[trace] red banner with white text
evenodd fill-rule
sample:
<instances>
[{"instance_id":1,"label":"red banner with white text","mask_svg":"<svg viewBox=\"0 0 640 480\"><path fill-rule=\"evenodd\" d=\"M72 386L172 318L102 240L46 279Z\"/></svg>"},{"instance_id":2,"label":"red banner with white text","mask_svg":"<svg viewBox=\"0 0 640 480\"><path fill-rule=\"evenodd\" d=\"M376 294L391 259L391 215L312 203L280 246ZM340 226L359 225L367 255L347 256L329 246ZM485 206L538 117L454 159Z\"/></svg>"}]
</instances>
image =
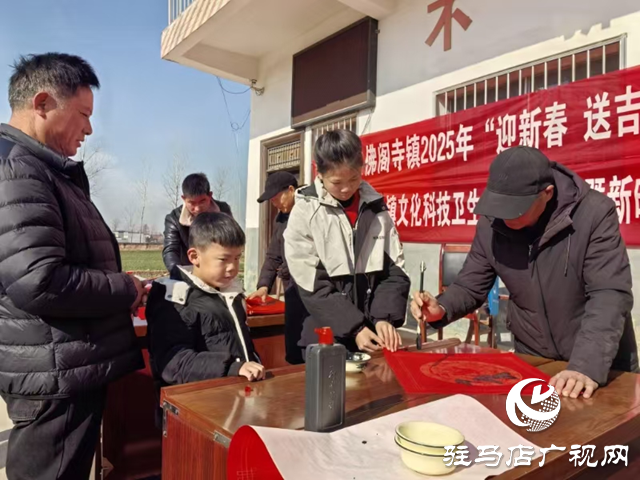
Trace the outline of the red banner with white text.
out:
<instances>
[{"instance_id":1,"label":"red banner with white text","mask_svg":"<svg viewBox=\"0 0 640 480\"><path fill-rule=\"evenodd\" d=\"M486 184L489 165L498 153L512 146L525 145L540 148L551 160L563 164L577 173L593 187L608 196L616 203L623 237L628 245L640 246L640 66L528 94L397 128L362 136L365 161L364 178L385 196L390 211L403 241L424 243L471 242L477 221L472 212Z\"/></svg>"}]
</instances>

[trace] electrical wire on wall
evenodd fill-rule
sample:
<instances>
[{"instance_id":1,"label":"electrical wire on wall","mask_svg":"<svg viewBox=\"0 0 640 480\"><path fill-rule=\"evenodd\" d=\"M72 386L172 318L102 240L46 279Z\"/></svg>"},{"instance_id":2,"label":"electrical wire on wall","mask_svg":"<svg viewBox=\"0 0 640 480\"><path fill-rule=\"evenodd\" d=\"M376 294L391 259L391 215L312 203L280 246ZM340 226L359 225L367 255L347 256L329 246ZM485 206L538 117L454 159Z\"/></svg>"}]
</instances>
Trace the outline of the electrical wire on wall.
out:
<instances>
[{"instance_id":1,"label":"electrical wire on wall","mask_svg":"<svg viewBox=\"0 0 640 480\"><path fill-rule=\"evenodd\" d=\"M220 78L216 76L217 81L220 87L231 131L234 138L234 142L237 158L236 166L235 170L240 183L244 188L246 185L246 180L240 173L238 166L244 162L241 156L239 144L239 133L246 125L250 117L251 109L248 109L240 123L234 121L230 109L227 94L236 95L242 95L248 93L252 88L250 87L240 92L231 91L225 88ZM238 196L238 204L241 208L240 216L236 219L243 225L245 220L244 215L245 210L244 205L244 198L242 198L243 188L235 189Z\"/></svg>"}]
</instances>

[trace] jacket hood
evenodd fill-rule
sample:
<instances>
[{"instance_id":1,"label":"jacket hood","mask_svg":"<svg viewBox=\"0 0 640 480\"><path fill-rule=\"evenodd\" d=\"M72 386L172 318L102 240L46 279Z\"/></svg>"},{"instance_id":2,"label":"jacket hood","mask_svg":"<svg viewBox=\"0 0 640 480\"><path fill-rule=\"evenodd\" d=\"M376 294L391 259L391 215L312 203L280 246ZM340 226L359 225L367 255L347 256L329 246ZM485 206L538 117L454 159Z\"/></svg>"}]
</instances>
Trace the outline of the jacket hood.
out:
<instances>
[{"instance_id":1,"label":"jacket hood","mask_svg":"<svg viewBox=\"0 0 640 480\"><path fill-rule=\"evenodd\" d=\"M193 274L193 266L179 266L180 272L184 280L192 286L197 288L207 293L220 295L225 294L231 294L235 297L239 295L244 294L244 290L236 278L233 281L228 287L221 289L215 288L207 284L198 277Z\"/></svg>"},{"instance_id":2,"label":"jacket hood","mask_svg":"<svg viewBox=\"0 0 640 480\"><path fill-rule=\"evenodd\" d=\"M315 198L322 204L330 206L339 207L340 203L330 194L326 190L320 178L317 176L312 185L307 187L302 187L298 189L296 195L303 198ZM360 205L373 203L383 199L382 195L375 190L370 184L363 180L359 187Z\"/></svg>"},{"instance_id":3,"label":"jacket hood","mask_svg":"<svg viewBox=\"0 0 640 480\"><path fill-rule=\"evenodd\" d=\"M572 211L578 203L582 201L586 196L590 188L589 184L573 171L561 164L552 161L552 167L555 181L555 185L557 192L557 208L551 218L551 223L555 217L568 209Z\"/></svg>"},{"instance_id":4,"label":"jacket hood","mask_svg":"<svg viewBox=\"0 0 640 480\"><path fill-rule=\"evenodd\" d=\"M176 215L177 213L179 223L184 226L190 227L195 217L191 214L187 208L186 204L182 204L184 205L175 209ZM209 212L217 213L221 212L220 206L216 200L212 200L210 207Z\"/></svg>"}]
</instances>

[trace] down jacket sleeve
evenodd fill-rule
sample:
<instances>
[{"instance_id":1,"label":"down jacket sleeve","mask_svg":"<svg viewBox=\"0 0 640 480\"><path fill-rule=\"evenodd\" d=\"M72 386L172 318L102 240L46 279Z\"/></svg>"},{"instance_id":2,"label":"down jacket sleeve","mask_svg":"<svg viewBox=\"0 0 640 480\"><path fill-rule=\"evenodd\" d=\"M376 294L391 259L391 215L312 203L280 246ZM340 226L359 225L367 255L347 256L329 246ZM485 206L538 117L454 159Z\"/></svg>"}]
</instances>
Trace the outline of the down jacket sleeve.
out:
<instances>
[{"instance_id":1,"label":"down jacket sleeve","mask_svg":"<svg viewBox=\"0 0 640 480\"><path fill-rule=\"evenodd\" d=\"M280 269L286 269L286 263L283 257L283 241L282 236L285 229L283 224L276 220L272 236L266 253L266 257L261 270L257 285L257 288L266 287L271 290ZM285 277L285 272L280 272L281 277ZM286 271L286 275L288 278L288 271Z\"/></svg>"},{"instance_id":2,"label":"down jacket sleeve","mask_svg":"<svg viewBox=\"0 0 640 480\"><path fill-rule=\"evenodd\" d=\"M175 266L180 264L181 260L182 242L177 221L172 211L165 218L164 242L162 255L164 263L168 271L171 272Z\"/></svg>"},{"instance_id":3,"label":"down jacket sleeve","mask_svg":"<svg viewBox=\"0 0 640 480\"><path fill-rule=\"evenodd\" d=\"M335 337L341 338L354 337L365 321L364 315L342 292L337 290L319 258L310 229L309 220L312 216L311 207L303 201L297 201L290 215L287 227L284 233L285 249L285 257L291 276L297 284L301 298L310 315L321 325L331 327Z\"/></svg>"},{"instance_id":4,"label":"down jacket sleeve","mask_svg":"<svg viewBox=\"0 0 640 480\"><path fill-rule=\"evenodd\" d=\"M148 300L147 309L149 349L154 374L170 385L174 385L209 379L220 378L226 376L237 376L244 362L236 362L229 350L222 344L218 350L198 351L197 343L199 330L199 321L197 313L186 310L178 311L181 307L164 299L166 288L160 284L154 283Z\"/></svg>"},{"instance_id":5,"label":"down jacket sleeve","mask_svg":"<svg viewBox=\"0 0 640 480\"><path fill-rule=\"evenodd\" d=\"M385 246L383 271L379 273L378 282L372 294L373 298L370 308L370 315L374 323L381 321L387 321L397 328L403 326L406 316L407 305L411 281L404 269L404 258L402 246L397 231L389 214L385 212L378 214L384 216L383 220L387 231L385 235L388 240Z\"/></svg>"},{"instance_id":6,"label":"down jacket sleeve","mask_svg":"<svg viewBox=\"0 0 640 480\"><path fill-rule=\"evenodd\" d=\"M609 201L609 209L594 226L588 246L583 266L583 275L587 300L581 326L575 342L567 369L580 372L601 385L606 383L610 367L618 351L626 319L633 305L631 270L625 246L620 234L618 216L614 203Z\"/></svg>"},{"instance_id":7,"label":"down jacket sleeve","mask_svg":"<svg viewBox=\"0 0 640 480\"><path fill-rule=\"evenodd\" d=\"M102 317L128 310L138 294L130 277L123 273L90 269L68 263L65 257L66 251L74 245L66 245L64 223L52 182L42 170L18 158L12 160L12 165L3 165L4 170L0 177L0 283L8 296L16 307L33 315L53 317L83 318Z\"/></svg>"}]
</instances>

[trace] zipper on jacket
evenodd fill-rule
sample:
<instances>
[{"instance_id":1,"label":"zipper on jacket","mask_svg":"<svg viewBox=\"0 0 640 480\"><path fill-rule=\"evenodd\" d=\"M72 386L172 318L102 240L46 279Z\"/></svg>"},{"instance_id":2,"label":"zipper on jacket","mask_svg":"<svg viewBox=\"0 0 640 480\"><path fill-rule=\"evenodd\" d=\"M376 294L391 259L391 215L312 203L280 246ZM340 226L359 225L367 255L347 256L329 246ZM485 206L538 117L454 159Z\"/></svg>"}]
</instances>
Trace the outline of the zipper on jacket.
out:
<instances>
[{"instance_id":1,"label":"zipper on jacket","mask_svg":"<svg viewBox=\"0 0 640 480\"><path fill-rule=\"evenodd\" d=\"M533 263L533 275L536 277L540 291L540 295L542 300L542 303L544 314L548 328L549 335L557 356L557 360L561 360L562 358L560 354L553 335L546 306L546 303L542 289L542 285L540 281L539 275L535 275L536 265L536 261L532 259Z\"/></svg>"},{"instance_id":2,"label":"zipper on jacket","mask_svg":"<svg viewBox=\"0 0 640 480\"><path fill-rule=\"evenodd\" d=\"M351 244L353 260L354 271L353 276L353 296L352 301L357 307L358 303L357 280L357 272L356 265L357 267L356 246L357 228L360 218L361 214L365 207L367 203L363 203L361 207L359 207L357 218L354 226L352 226L344 207L340 203L340 206L343 211L343 213L346 218L350 228L351 228L352 239Z\"/></svg>"},{"instance_id":3,"label":"zipper on jacket","mask_svg":"<svg viewBox=\"0 0 640 480\"><path fill-rule=\"evenodd\" d=\"M354 303L357 307L358 303L357 275L357 265L359 254L356 257L356 249L357 229L360 218L366 204L364 201L362 205L363 206L359 207L357 216L355 224L352 228L352 245L354 256L354 293ZM346 211L345 214L346 217ZM366 277L366 271L365 274Z\"/></svg>"},{"instance_id":4,"label":"zipper on jacket","mask_svg":"<svg viewBox=\"0 0 640 480\"><path fill-rule=\"evenodd\" d=\"M237 297L229 294L225 294L221 292L220 295L223 301L226 305L230 313L240 341L243 352L245 356L247 362L251 361L249 356L247 347L242 329L240 325L240 322L235 311L233 303Z\"/></svg>"}]
</instances>

